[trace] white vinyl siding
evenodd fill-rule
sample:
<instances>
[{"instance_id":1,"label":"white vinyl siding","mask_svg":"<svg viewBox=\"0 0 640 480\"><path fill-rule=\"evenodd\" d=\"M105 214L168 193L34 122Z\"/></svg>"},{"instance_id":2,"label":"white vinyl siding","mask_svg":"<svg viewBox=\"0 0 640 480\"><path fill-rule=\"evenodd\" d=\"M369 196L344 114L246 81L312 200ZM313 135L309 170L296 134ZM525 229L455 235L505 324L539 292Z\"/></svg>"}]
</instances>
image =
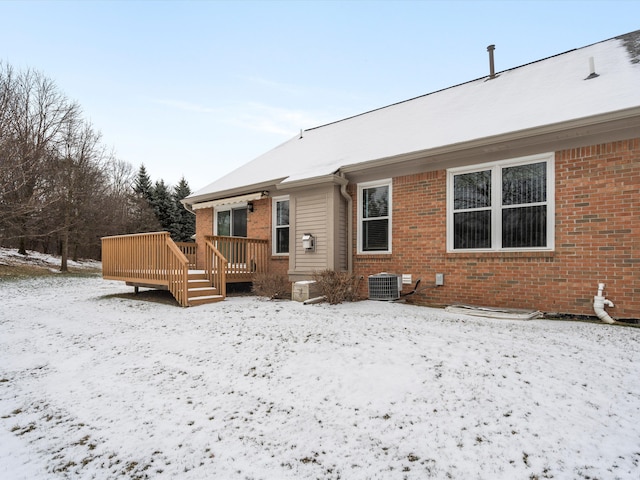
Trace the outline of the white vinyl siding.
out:
<instances>
[{"instance_id":1,"label":"white vinyl siding","mask_svg":"<svg viewBox=\"0 0 640 480\"><path fill-rule=\"evenodd\" d=\"M295 259L295 271L300 271L311 272L328 268L327 250L328 246L327 241L329 237L328 233L328 223L331 219L329 207L329 199L327 193L319 193L297 197L295 204L295 236L294 240L296 252ZM306 252L302 247L301 237L306 233L313 235L315 239L315 249L313 253Z\"/></svg>"}]
</instances>

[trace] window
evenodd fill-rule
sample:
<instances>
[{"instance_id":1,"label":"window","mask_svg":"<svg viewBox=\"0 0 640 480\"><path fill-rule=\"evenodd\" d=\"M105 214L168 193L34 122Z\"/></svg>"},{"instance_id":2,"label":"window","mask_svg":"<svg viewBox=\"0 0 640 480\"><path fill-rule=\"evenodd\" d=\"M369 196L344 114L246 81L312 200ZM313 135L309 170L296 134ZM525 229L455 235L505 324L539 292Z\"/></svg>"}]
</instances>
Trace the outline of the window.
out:
<instances>
[{"instance_id":1,"label":"window","mask_svg":"<svg viewBox=\"0 0 640 480\"><path fill-rule=\"evenodd\" d=\"M447 231L448 251L477 250L549 250L553 249L554 227L554 167L553 154L545 154L506 161L496 162L479 166L450 169L448 173Z\"/></svg>"},{"instance_id":2,"label":"window","mask_svg":"<svg viewBox=\"0 0 640 480\"><path fill-rule=\"evenodd\" d=\"M273 200L273 251L274 255L281 255L289 253L289 197L275 197Z\"/></svg>"},{"instance_id":3,"label":"window","mask_svg":"<svg viewBox=\"0 0 640 480\"><path fill-rule=\"evenodd\" d=\"M247 209L246 204L242 205L216 207L215 234L221 236L247 237Z\"/></svg>"},{"instance_id":4,"label":"window","mask_svg":"<svg viewBox=\"0 0 640 480\"><path fill-rule=\"evenodd\" d=\"M391 253L391 214L392 190L391 179L382 181L358 184L358 197L359 201L358 218L358 253Z\"/></svg>"}]
</instances>

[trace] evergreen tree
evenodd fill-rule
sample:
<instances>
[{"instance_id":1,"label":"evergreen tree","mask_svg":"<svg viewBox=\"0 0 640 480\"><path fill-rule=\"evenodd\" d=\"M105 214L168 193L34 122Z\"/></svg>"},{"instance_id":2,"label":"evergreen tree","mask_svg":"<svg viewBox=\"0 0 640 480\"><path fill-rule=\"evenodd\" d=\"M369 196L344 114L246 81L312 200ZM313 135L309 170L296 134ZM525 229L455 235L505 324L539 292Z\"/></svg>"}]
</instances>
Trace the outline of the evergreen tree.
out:
<instances>
[{"instance_id":1,"label":"evergreen tree","mask_svg":"<svg viewBox=\"0 0 640 480\"><path fill-rule=\"evenodd\" d=\"M143 163L141 165L134 183L134 192L142 198L146 200L151 204L153 200L153 186L150 177L147 172L146 168Z\"/></svg>"},{"instance_id":2,"label":"evergreen tree","mask_svg":"<svg viewBox=\"0 0 640 480\"><path fill-rule=\"evenodd\" d=\"M175 205L169 188L162 179L156 182L152 192L151 204L154 210L156 216L163 230L169 232L175 241L178 221Z\"/></svg>"},{"instance_id":3,"label":"evergreen tree","mask_svg":"<svg viewBox=\"0 0 640 480\"><path fill-rule=\"evenodd\" d=\"M177 223L175 240L184 242L191 241L192 237L195 233L195 215L185 209L181 201L183 199L191 194L191 190L187 182L183 176L173 190L173 198L175 206Z\"/></svg>"},{"instance_id":4,"label":"evergreen tree","mask_svg":"<svg viewBox=\"0 0 640 480\"><path fill-rule=\"evenodd\" d=\"M157 231L163 228L158 220L153 200L154 194L154 188L149 175L144 165L142 163L134 180L133 191L135 197L131 199L132 221L133 233L144 232Z\"/></svg>"}]
</instances>

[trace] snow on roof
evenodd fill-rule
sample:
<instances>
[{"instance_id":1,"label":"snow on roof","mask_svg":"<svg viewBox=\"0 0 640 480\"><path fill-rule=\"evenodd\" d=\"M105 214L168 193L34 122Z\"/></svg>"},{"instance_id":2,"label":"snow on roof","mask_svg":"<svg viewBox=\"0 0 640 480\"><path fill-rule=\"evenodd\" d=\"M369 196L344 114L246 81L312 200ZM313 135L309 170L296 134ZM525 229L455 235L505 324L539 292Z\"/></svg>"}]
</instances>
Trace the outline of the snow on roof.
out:
<instances>
[{"instance_id":1,"label":"snow on roof","mask_svg":"<svg viewBox=\"0 0 640 480\"><path fill-rule=\"evenodd\" d=\"M343 167L409 153L430 150L460 143L640 106L640 30L628 34L498 73L494 79L482 78L325 125L307 130L196 192L190 198L194 202L223 196L229 192L270 184L285 183L330 175ZM589 80L591 57L598 76Z\"/></svg>"}]
</instances>

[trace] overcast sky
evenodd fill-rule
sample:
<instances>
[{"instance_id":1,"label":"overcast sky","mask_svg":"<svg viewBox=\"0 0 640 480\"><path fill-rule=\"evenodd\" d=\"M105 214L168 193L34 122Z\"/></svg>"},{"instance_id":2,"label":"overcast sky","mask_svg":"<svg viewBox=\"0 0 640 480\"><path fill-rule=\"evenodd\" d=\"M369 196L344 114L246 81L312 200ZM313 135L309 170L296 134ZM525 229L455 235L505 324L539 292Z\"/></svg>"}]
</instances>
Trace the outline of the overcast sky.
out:
<instances>
[{"instance_id":1,"label":"overcast sky","mask_svg":"<svg viewBox=\"0 0 640 480\"><path fill-rule=\"evenodd\" d=\"M55 81L62 92L82 106L86 118L103 134L103 142L136 169L144 162L153 180L162 179L174 186L183 175L194 191L306 129L484 76L489 73L487 45L496 44L495 61L498 72L639 29L640 1L325 1L26 1L0 0L0 60L18 69L34 68Z\"/></svg>"}]
</instances>

